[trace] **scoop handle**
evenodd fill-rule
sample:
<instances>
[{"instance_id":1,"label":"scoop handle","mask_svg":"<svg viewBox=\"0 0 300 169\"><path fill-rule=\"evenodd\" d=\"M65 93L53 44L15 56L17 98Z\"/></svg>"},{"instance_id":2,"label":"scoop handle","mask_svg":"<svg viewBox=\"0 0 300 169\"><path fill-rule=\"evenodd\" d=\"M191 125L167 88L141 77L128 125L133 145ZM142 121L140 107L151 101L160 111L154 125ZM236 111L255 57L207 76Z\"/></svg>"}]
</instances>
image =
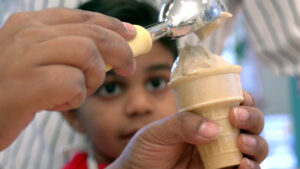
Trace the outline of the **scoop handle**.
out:
<instances>
[{"instance_id":1,"label":"scoop handle","mask_svg":"<svg viewBox=\"0 0 300 169\"><path fill-rule=\"evenodd\" d=\"M150 33L143 27L138 25L134 25L134 26L136 29L137 33L135 37L129 41L128 40L128 45L129 45L132 51L134 57L150 52L150 51L152 47L152 39ZM108 71L112 69L112 68L110 65L106 64L106 71Z\"/></svg>"}]
</instances>

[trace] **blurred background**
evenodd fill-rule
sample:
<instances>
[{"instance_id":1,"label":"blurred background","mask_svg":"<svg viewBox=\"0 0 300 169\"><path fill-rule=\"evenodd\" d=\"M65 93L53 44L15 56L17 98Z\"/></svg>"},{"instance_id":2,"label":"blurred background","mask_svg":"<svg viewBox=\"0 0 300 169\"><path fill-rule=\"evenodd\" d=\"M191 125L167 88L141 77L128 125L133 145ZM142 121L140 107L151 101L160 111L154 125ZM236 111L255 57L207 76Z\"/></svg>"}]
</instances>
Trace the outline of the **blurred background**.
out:
<instances>
[{"instance_id":1,"label":"blurred background","mask_svg":"<svg viewBox=\"0 0 300 169\"><path fill-rule=\"evenodd\" d=\"M257 107L261 109L265 116L265 127L262 136L265 137L269 144L269 154L266 160L262 163L261 168L264 169L294 169L300 167L300 126L297 122L297 119L300 119L300 107L300 88L297 77L291 77L275 74L268 69L265 65L258 61L258 58L253 51L250 44L242 21L243 15L241 14L238 19L235 28L235 30L227 40L223 54L224 58L232 63L241 65L243 68L241 76L243 89L252 94L256 100Z\"/></svg>"},{"instance_id":2,"label":"blurred background","mask_svg":"<svg viewBox=\"0 0 300 169\"><path fill-rule=\"evenodd\" d=\"M243 67L242 76L242 84L244 89L253 95L256 100L257 107L261 109L265 116L265 127L262 136L264 136L268 142L270 147L270 151L268 156L261 166L262 169L291 169L300 168L300 126L297 122L298 118L300 121L300 86L296 77L276 75L258 60L258 58L253 51L248 38L242 21L243 16L241 13L236 23L235 30L226 41L225 49L222 55L228 61L232 63L241 65ZM46 0L36 1L36 3L26 3L27 7L23 3L29 0L0 0L0 26L10 13L27 9L46 8L46 6L51 7L51 3L58 4L56 1L70 7L75 7L71 0ZM2 5L7 3L11 5ZM69 6L65 4L70 3Z\"/></svg>"}]
</instances>

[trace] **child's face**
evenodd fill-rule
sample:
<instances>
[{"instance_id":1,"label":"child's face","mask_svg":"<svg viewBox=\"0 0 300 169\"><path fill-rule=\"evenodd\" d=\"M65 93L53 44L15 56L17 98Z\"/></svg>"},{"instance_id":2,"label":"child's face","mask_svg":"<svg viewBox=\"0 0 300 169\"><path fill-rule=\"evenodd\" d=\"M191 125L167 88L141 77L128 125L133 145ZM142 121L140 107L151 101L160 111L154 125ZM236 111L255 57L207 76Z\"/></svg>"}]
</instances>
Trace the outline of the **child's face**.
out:
<instances>
[{"instance_id":1,"label":"child's face","mask_svg":"<svg viewBox=\"0 0 300 169\"><path fill-rule=\"evenodd\" d=\"M149 123L167 116L177 111L173 94L167 86L168 81L169 81L170 69L174 60L170 51L159 43L155 43L152 50L149 54L143 55L136 58L137 64L137 71L132 75L128 77L121 77L113 73L108 73L104 83L95 94L87 98L83 105L80 107L78 112L79 122L82 126L83 130L87 133L91 140L96 154L113 159L120 155L120 154L136 131Z\"/></svg>"}]
</instances>

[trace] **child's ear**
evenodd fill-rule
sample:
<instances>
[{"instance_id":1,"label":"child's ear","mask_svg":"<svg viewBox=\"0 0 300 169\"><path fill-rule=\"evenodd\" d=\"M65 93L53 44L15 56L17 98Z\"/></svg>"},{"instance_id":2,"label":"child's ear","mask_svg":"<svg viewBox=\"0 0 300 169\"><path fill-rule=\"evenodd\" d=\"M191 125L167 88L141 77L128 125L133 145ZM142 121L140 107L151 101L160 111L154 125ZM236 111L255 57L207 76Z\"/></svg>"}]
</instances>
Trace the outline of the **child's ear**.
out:
<instances>
[{"instance_id":1,"label":"child's ear","mask_svg":"<svg viewBox=\"0 0 300 169\"><path fill-rule=\"evenodd\" d=\"M81 124L79 119L75 111L76 110L68 110L70 111L65 111L61 112L62 116L66 119L69 124L74 129L78 132L84 134L85 132L85 131L82 125Z\"/></svg>"}]
</instances>

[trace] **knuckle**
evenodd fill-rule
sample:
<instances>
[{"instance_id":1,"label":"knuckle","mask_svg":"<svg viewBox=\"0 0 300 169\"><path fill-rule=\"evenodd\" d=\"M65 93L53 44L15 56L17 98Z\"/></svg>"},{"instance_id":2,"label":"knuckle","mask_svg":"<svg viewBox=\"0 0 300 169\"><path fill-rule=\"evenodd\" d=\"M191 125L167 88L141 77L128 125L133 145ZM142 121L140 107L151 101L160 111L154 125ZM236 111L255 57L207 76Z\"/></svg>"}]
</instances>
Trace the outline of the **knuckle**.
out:
<instances>
[{"instance_id":1,"label":"knuckle","mask_svg":"<svg viewBox=\"0 0 300 169\"><path fill-rule=\"evenodd\" d=\"M77 82L73 83L70 87L69 91L71 92L70 94L70 98L72 98L74 100L82 100L84 98L85 92L84 87L85 89L84 75L82 74L78 76L78 78Z\"/></svg>"},{"instance_id":2,"label":"knuckle","mask_svg":"<svg viewBox=\"0 0 300 169\"><path fill-rule=\"evenodd\" d=\"M83 91L81 95L79 92L77 96L76 94L71 101L69 103L72 109L73 108L78 108L80 106L84 99L85 98L83 93L84 93Z\"/></svg>"},{"instance_id":3,"label":"knuckle","mask_svg":"<svg viewBox=\"0 0 300 169\"><path fill-rule=\"evenodd\" d=\"M75 17L77 21L81 22L85 22L93 18L93 16L90 12L77 9L76 10L72 9L62 8L51 8L44 11L42 12L45 13L45 17L51 14L46 14L47 11L48 12L52 13L56 16L54 17L59 17L63 20L69 21L71 22Z\"/></svg>"},{"instance_id":4,"label":"knuckle","mask_svg":"<svg viewBox=\"0 0 300 169\"><path fill-rule=\"evenodd\" d=\"M94 37L97 43L106 43L108 40L108 32L103 29L100 27L96 25L92 24L86 24L85 26L87 31L89 31Z\"/></svg>"},{"instance_id":5,"label":"knuckle","mask_svg":"<svg viewBox=\"0 0 300 169\"><path fill-rule=\"evenodd\" d=\"M56 14L58 16L65 17L63 16L68 16L74 13L71 11L75 11L74 10L58 7L53 7L55 8L51 8L43 11L41 12L50 12Z\"/></svg>"},{"instance_id":6,"label":"knuckle","mask_svg":"<svg viewBox=\"0 0 300 169\"><path fill-rule=\"evenodd\" d=\"M78 10L80 11L78 17L79 18L81 19L79 20L86 21L90 20L94 17L92 15L85 11Z\"/></svg>"},{"instance_id":7,"label":"knuckle","mask_svg":"<svg viewBox=\"0 0 300 169\"><path fill-rule=\"evenodd\" d=\"M181 112L183 113L177 113L175 117L176 117L177 125L178 127L179 125L179 131L181 131L182 135L182 140L189 140L193 139L194 135L197 131L198 128L205 123L206 119L202 118L195 118L195 116L198 116L191 113L185 112ZM188 131L193 131L191 132L186 132ZM191 120L192 118L192 122Z\"/></svg>"},{"instance_id":8,"label":"knuckle","mask_svg":"<svg viewBox=\"0 0 300 169\"><path fill-rule=\"evenodd\" d=\"M24 39L28 37L32 37L33 35L37 34L38 31L39 33L39 29L35 28L26 28L28 29L24 29L17 33L17 37L21 38L19 39Z\"/></svg>"},{"instance_id":9,"label":"knuckle","mask_svg":"<svg viewBox=\"0 0 300 169\"><path fill-rule=\"evenodd\" d=\"M83 88L81 86L80 88L77 88L79 89L74 92L74 100L77 100L79 104L80 102L81 104L82 99L83 100L85 93Z\"/></svg>"},{"instance_id":10,"label":"knuckle","mask_svg":"<svg viewBox=\"0 0 300 169\"><path fill-rule=\"evenodd\" d=\"M28 11L24 12L17 12L13 14L8 18L11 20L24 21L28 22L28 21L31 17L31 13L33 12L29 12Z\"/></svg>"},{"instance_id":11,"label":"knuckle","mask_svg":"<svg viewBox=\"0 0 300 169\"><path fill-rule=\"evenodd\" d=\"M109 19L108 26L107 24L108 29L113 30L111 31L122 33L120 32L125 32L126 30L121 21L118 19L111 17Z\"/></svg>"},{"instance_id":12,"label":"knuckle","mask_svg":"<svg viewBox=\"0 0 300 169\"><path fill-rule=\"evenodd\" d=\"M185 129L188 123L188 119L186 115L183 115L186 113L177 113L179 114L175 114L175 120L178 124L179 125L175 125L179 127L179 131L181 131L182 134L181 137L183 138L180 138L185 140L186 139L188 140L191 136L185 132L182 132L183 131L185 131Z\"/></svg>"},{"instance_id":13,"label":"knuckle","mask_svg":"<svg viewBox=\"0 0 300 169\"><path fill-rule=\"evenodd\" d=\"M185 112L183 112L181 113L175 114L176 120L180 125L181 127L186 126L189 122L189 120Z\"/></svg>"},{"instance_id":14,"label":"knuckle","mask_svg":"<svg viewBox=\"0 0 300 169\"><path fill-rule=\"evenodd\" d=\"M51 17L56 17L58 16L62 18L75 17L77 17L72 15L71 15L70 11L69 13L70 9L66 9L57 7L53 8L50 8L39 12L43 15L40 16L44 17L48 17L50 15L54 15Z\"/></svg>"},{"instance_id":15,"label":"knuckle","mask_svg":"<svg viewBox=\"0 0 300 169\"><path fill-rule=\"evenodd\" d=\"M38 28L34 27L31 27L27 28L17 31L14 37L14 41L20 46L18 47L26 47L33 45L34 43L42 40L45 34L46 33L42 30ZM51 35L46 35L49 36Z\"/></svg>"},{"instance_id":16,"label":"knuckle","mask_svg":"<svg viewBox=\"0 0 300 169\"><path fill-rule=\"evenodd\" d=\"M97 64L98 61L103 59L95 59L97 60L92 63L94 63L86 73L87 73L89 77L85 78L87 79L87 83L86 87L87 91L87 95L90 95L96 91L104 80L105 78L105 66L103 62ZM100 56L99 58L101 58Z\"/></svg>"},{"instance_id":17,"label":"knuckle","mask_svg":"<svg viewBox=\"0 0 300 169\"><path fill-rule=\"evenodd\" d=\"M93 16L90 12L82 10L76 10L68 9L68 14L72 16L73 17L75 17L81 21L87 21L93 18ZM62 8L58 8L61 10L62 14L65 14L66 13L66 9Z\"/></svg>"},{"instance_id":18,"label":"knuckle","mask_svg":"<svg viewBox=\"0 0 300 169\"><path fill-rule=\"evenodd\" d=\"M10 24L14 26L13 27L21 28L22 27L30 27L28 26L37 21L35 21L33 16L32 13L34 12L30 12L26 11L27 12L18 12L13 14L7 19L6 24Z\"/></svg>"},{"instance_id":19,"label":"knuckle","mask_svg":"<svg viewBox=\"0 0 300 169\"><path fill-rule=\"evenodd\" d=\"M111 58L113 59L115 58L119 63L119 66L123 68L130 68L133 63L133 54L130 48L127 44L127 43L122 40L124 39L121 39L117 42L119 43L118 47L118 51L117 52L119 53L115 53L114 58Z\"/></svg>"},{"instance_id":20,"label":"knuckle","mask_svg":"<svg viewBox=\"0 0 300 169\"><path fill-rule=\"evenodd\" d=\"M79 44L77 45L81 47L79 49L82 56L84 56L85 60L89 62L90 61L95 57L98 55L98 51L96 46L93 40L88 38L81 38L80 42L78 42Z\"/></svg>"},{"instance_id":21,"label":"knuckle","mask_svg":"<svg viewBox=\"0 0 300 169\"><path fill-rule=\"evenodd\" d=\"M92 48L95 44L94 41L92 39L85 37L80 37L80 39L78 41L79 45L83 45L85 49L86 48L89 49L94 49Z\"/></svg>"}]
</instances>

